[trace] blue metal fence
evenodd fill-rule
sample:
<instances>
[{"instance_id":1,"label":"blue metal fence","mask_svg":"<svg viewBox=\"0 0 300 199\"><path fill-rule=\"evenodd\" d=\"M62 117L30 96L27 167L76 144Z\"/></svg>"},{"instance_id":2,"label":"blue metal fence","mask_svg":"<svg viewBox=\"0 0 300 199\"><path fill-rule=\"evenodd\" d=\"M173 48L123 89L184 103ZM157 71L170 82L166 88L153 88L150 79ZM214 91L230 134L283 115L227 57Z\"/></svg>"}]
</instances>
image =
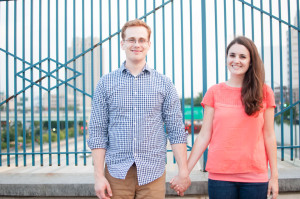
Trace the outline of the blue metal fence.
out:
<instances>
[{"instance_id":1,"label":"blue metal fence","mask_svg":"<svg viewBox=\"0 0 300 199\"><path fill-rule=\"evenodd\" d=\"M125 58L120 48L120 27L128 20L139 18L146 21L152 27L151 48L148 54L147 61L153 68L170 77L175 85L182 100L182 111L186 105L191 105L191 120L183 118L186 125L191 125L191 134L189 138L188 151L192 147L195 137L195 125L202 122L194 119L194 107L199 105L196 101L211 85L227 80L228 76L225 64L225 47L236 35L244 35L252 39L258 47L266 69L266 81L274 90L277 105L275 119L275 127L281 160L299 158L300 127L299 115L300 71L299 67L300 31L299 0L274 1L242 0L223 1L219 0L210 1L202 0L146 0L142 1L132 0L63 0L59 1L41 0L21 0L19 1L0 1L0 85L0 166L21 165L53 165L88 164L87 159L89 152L86 145L86 139L88 135L87 124L90 114L91 100L96 83L102 75L118 68Z\"/></svg>"}]
</instances>

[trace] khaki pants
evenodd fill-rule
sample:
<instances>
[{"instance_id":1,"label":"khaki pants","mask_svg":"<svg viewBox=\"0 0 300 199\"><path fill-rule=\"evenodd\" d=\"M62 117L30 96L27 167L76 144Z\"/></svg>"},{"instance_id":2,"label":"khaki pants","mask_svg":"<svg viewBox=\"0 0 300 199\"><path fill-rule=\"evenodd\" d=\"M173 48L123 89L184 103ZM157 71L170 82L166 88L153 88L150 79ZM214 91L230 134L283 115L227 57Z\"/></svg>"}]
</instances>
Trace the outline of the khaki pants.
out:
<instances>
[{"instance_id":1,"label":"khaki pants","mask_svg":"<svg viewBox=\"0 0 300 199\"><path fill-rule=\"evenodd\" d=\"M118 179L111 176L108 171L107 167L105 167L105 175L111 187L113 196L112 199L164 199L165 197L165 180L166 172L164 172L163 176L162 176L154 181L145 185L140 186L138 185L137 174L137 170L135 164L129 169L129 170L125 179Z\"/></svg>"}]
</instances>

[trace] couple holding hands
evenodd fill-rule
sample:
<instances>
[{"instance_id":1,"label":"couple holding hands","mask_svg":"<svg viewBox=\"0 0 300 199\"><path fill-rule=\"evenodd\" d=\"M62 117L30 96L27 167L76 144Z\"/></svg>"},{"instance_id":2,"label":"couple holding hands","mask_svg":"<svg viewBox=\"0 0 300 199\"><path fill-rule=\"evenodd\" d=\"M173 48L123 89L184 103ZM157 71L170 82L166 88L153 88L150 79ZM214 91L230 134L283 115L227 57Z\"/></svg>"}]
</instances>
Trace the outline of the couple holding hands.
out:
<instances>
[{"instance_id":1,"label":"couple holding hands","mask_svg":"<svg viewBox=\"0 0 300 199\"><path fill-rule=\"evenodd\" d=\"M208 178L208 191L210 199L264 199L270 196L276 199L278 194L277 148L274 130L274 115L275 101L272 89L265 84L264 66L254 43L246 37L237 37L226 48L227 68L230 73L230 77L228 81L212 86L206 93L201 104L204 108L204 116L201 130L188 157L186 147L187 136L182 119L181 106L175 87L170 79L154 70L146 62L146 56L151 44L150 39L151 29L145 22L136 19L126 22L122 29L122 37L121 46L126 55L126 61L116 70L102 77L99 81L93 96L92 110L89 125L89 132L88 145L92 150L94 166L95 190L97 197L101 199L115 198L134 199L160 199L165 198L165 164L167 139L169 140L178 166L178 174L170 182L171 186L181 197L191 184L189 174L207 147L209 147L206 169L209 173ZM268 176L268 164L270 168L270 176Z\"/></svg>"}]
</instances>

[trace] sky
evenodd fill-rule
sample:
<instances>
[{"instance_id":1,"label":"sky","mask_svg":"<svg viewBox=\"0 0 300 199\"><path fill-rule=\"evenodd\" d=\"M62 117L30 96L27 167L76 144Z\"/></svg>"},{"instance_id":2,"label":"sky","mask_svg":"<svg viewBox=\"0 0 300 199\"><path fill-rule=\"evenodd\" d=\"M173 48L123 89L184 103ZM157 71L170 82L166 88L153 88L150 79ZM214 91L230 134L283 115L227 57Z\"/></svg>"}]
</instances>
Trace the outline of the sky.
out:
<instances>
[{"instance_id":1,"label":"sky","mask_svg":"<svg viewBox=\"0 0 300 199\"><path fill-rule=\"evenodd\" d=\"M155 7L159 7L162 3L166 2L165 8L159 8L155 13L155 24L153 14L149 14L146 19L148 25L152 28L151 47L147 59L148 64L160 72L165 74L172 79L174 73L174 83L178 92L179 96L190 97L193 91L194 97L203 90L202 59L202 36L203 32L202 25L201 0L182 1L178 0L173 0L174 12L174 47L172 43L172 32L171 3L167 0L155 1ZM206 1L206 29L207 69L207 88L218 82L226 81L225 47L234 37L233 15L236 20L236 35L242 35L242 2L237 0L229 1L218 0L214 1ZM119 13L120 22L118 26L118 13L117 0L111 0L111 5L106 4L110 1L102 1L102 9L100 13L99 0L75 0L76 31L76 37L83 37L82 2L84 2L84 38L92 37L97 38L101 35L103 40L109 37L109 33L113 34L117 32L127 20L127 12L129 20L136 18L136 9L138 18L144 16L144 1L138 1L137 10L134 0L128 0L128 13L125 0L120 0ZM32 31L30 22L31 14L31 5L29 0L25 0L25 61L35 63L40 59L48 57L48 34L47 1L43 0L41 6L41 18L39 16L39 0L33 0ZM71 47L73 39L73 0L61 1L50 0L50 57L64 64L65 60L65 47ZM8 41L8 51L14 54L14 31L16 35L16 55L22 58L22 1L16 1L16 32L14 27L14 2L10 1L8 5L8 25L6 21L6 2L0 2L0 48L5 49ZM263 14L263 31L261 31L261 13L254 8L254 35L252 35L251 8L245 4L245 35L253 40L262 54L262 37L264 42L264 61L266 73L266 83L271 84L270 35L270 18L267 14ZM113 70L117 69L119 65L125 58L124 54L119 48L118 37L114 36L110 41L103 42L103 63L104 71L109 72L109 62ZM280 42L279 33L279 22L273 18L272 23L273 46L274 50L274 72L275 86L280 85L279 62ZM287 40L288 26L282 23L282 47L283 83L287 86ZM6 60L4 52L0 51L0 91L6 91ZM8 81L9 85L9 95L14 94L14 59L9 55ZM288 0L281 0L281 19L288 23ZM296 0L290 0L290 16L291 23L295 24L294 18L296 14ZM272 12L275 17L279 17L278 1L272 1ZM146 6L146 13L153 11L153 1L148 0ZM215 34L215 1L217 5L217 38ZM17 91L22 89L22 79L17 76ZM269 12L269 1L263 1L263 10ZM16 71L22 70L22 63L17 60ZM255 6L260 8L260 0L253 0ZM39 51L39 32L41 32L41 51ZM174 50L174 71L172 67L172 50ZM67 28L65 28L65 10L67 10ZM226 21L224 17L224 2L226 2ZM38 73L34 73L34 80L38 79ZM32 32L32 57L30 50ZM8 38L6 38L6 24L8 29ZM65 41L65 30L67 30L67 41ZM30 78L29 70L25 77ZM58 42L56 47L56 35L58 35ZM215 43L218 38L217 52ZM100 27L100 15L103 19ZM59 73L62 79L65 73ZM50 68L56 68L53 63ZM218 63L218 73L215 71ZM235 4L235 13L232 9ZM42 22L39 27L39 18ZM163 31L163 18L165 27ZM55 86L55 81L50 83ZM67 1L67 9L64 8ZM96 74L97 79L101 76ZM227 31L225 32L225 21ZM111 58L108 57L111 51ZM251 0L245 1L251 3ZM227 40L224 39L227 34ZM55 52L57 48L59 53Z\"/></svg>"}]
</instances>

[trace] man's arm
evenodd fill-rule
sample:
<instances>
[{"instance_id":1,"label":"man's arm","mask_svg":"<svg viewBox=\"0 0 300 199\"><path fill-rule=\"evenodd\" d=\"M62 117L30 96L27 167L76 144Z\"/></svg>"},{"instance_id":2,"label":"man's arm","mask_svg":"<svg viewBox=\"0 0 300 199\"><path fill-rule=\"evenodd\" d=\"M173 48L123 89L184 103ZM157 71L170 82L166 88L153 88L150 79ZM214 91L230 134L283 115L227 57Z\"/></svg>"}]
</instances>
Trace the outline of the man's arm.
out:
<instances>
[{"instance_id":1,"label":"man's arm","mask_svg":"<svg viewBox=\"0 0 300 199\"><path fill-rule=\"evenodd\" d=\"M94 169L95 187L95 191L98 198L103 199L109 199L111 196L112 198L112 191L109 183L105 177L104 172L104 166L105 154L106 150L104 149L94 149L92 150L92 154L94 165Z\"/></svg>"},{"instance_id":2,"label":"man's arm","mask_svg":"<svg viewBox=\"0 0 300 199\"><path fill-rule=\"evenodd\" d=\"M183 122L182 117L180 102L175 87L170 80L169 85L168 92L164 101L163 110L163 117L166 127L168 133L168 137L176 160L178 165L178 176L174 177L171 183L171 188L175 189L179 195L183 196L185 190L189 187L191 183L187 166L187 150L186 146L187 138L187 134L185 131ZM174 182L175 186L172 186Z\"/></svg>"},{"instance_id":3,"label":"man's arm","mask_svg":"<svg viewBox=\"0 0 300 199\"><path fill-rule=\"evenodd\" d=\"M94 93L92 107L90 120L89 125L89 131L88 146L91 148L94 165L95 189L96 194L98 198L104 199L108 199L112 196L112 192L109 184L107 180L104 175L104 163L106 150L108 139L108 135L107 131L108 127L108 108L106 104L103 84L100 79L97 85L96 90Z\"/></svg>"},{"instance_id":4,"label":"man's arm","mask_svg":"<svg viewBox=\"0 0 300 199\"><path fill-rule=\"evenodd\" d=\"M181 143L183 144L175 144L171 145L173 152L174 155L178 165L178 175L173 178L171 182L171 188L175 189L179 195L183 196L184 195L184 191L191 185L191 181L189 177L189 173L187 165L187 148L185 143Z\"/></svg>"}]
</instances>

